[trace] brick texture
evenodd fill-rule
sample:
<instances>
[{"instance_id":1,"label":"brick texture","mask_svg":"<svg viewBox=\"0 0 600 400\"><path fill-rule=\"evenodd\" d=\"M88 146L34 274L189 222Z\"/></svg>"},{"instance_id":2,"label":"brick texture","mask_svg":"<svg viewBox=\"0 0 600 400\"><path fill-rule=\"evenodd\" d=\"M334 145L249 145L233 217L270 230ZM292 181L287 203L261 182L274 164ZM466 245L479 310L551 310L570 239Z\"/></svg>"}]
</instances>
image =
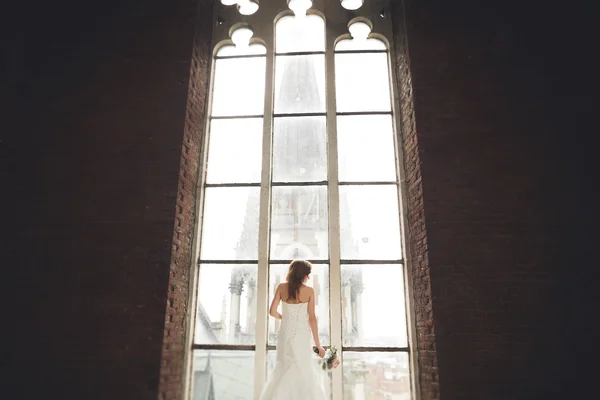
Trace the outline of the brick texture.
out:
<instances>
[{"instance_id":1,"label":"brick texture","mask_svg":"<svg viewBox=\"0 0 600 400\"><path fill-rule=\"evenodd\" d=\"M402 154L407 222L405 229L407 250L407 265L411 272L413 295L413 314L416 327L416 351L418 355L418 369L416 373L418 389L423 399L433 400L439 398L439 378L436 349L434 316L432 307L430 267L428 251L427 233L423 194L423 188L418 136L416 128L412 78L409 59L409 45L407 38L403 7L400 2L393 3L395 58L393 68L398 85L396 89L399 107L400 120L399 133L399 154Z\"/></svg>"},{"instance_id":2,"label":"brick texture","mask_svg":"<svg viewBox=\"0 0 600 400\"><path fill-rule=\"evenodd\" d=\"M190 78L188 82L188 93L176 205L176 214L174 227L169 280L160 376L159 399L182 399L185 376L185 359L187 326L186 319L189 303L189 281L193 241L197 218L197 187L203 143L202 139L205 132L206 116L206 104L210 73L212 24L213 18L212 2L204 1L199 4L198 16L190 69Z\"/></svg>"}]
</instances>

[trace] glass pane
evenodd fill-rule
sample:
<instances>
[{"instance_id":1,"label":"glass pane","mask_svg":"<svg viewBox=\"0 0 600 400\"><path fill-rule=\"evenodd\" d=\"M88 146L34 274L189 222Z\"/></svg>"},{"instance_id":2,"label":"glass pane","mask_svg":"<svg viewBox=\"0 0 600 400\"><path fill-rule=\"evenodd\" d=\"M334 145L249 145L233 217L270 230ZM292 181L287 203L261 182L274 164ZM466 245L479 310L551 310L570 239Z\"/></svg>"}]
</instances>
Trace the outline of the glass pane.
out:
<instances>
[{"instance_id":1,"label":"glass pane","mask_svg":"<svg viewBox=\"0 0 600 400\"><path fill-rule=\"evenodd\" d=\"M365 53L361 54L335 54L335 71L337 110L339 112L376 111L391 111L390 88L387 53Z\"/></svg>"},{"instance_id":2,"label":"glass pane","mask_svg":"<svg viewBox=\"0 0 600 400\"><path fill-rule=\"evenodd\" d=\"M350 50L354 51L359 50L387 50L387 47L384 42L378 39L370 38L365 40L346 39L338 42L335 47L335 51L346 51Z\"/></svg>"},{"instance_id":3,"label":"glass pane","mask_svg":"<svg viewBox=\"0 0 600 400\"><path fill-rule=\"evenodd\" d=\"M313 264L312 272L308 281L307 285L314 288L316 301L315 310L318 320L319 336L321 344L325 346L330 344L329 323L329 269L328 265L320 264ZM289 265L276 264L270 266L269 283L269 305L274 296L275 290L280 283L285 282ZM276 345L276 334L279 329L280 321L269 316L269 334L268 345ZM279 311L283 308L280 304Z\"/></svg>"},{"instance_id":4,"label":"glass pane","mask_svg":"<svg viewBox=\"0 0 600 400\"><path fill-rule=\"evenodd\" d=\"M219 48L216 55L220 57L231 56L254 55L262 54L266 54L266 49L264 45L260 44L251 44L248 46L242 46L226 45Z\"/></svg>"},{"instance_id":5,"label":"glass pane","mask_svg":"<svg viewBox=\"0 0 600 400\"><path fill-rule=\"evenodd\" d=\"M398 199L397 185L374 185L372 186L340 186L340 225L341 259L351 259L395 260L401 258Z\"/></svg>"},{"instance_id":6,"label":"glass pane","mask_svg":"<svg viewBox=\"0 0 600 400\"><path fill-rule=\"evenodd\" d=\"M325 60L324 55L309 55L305 56L277 56L275 66L276 77L275 88L275 101L274 105L275 113L296 113L325 112Z\"/></svg>"},{"instance_id":7,"label":"glass pane","mask_svg":"<svg viewBox=\"0 0 600 400\"><path fill-rule=\"evenodd\" d=\"M258 223L260 187L240 187L212 188L205 188L205 197L201 252L201 258L205 260L256 260L258 256Z\"/></svg>"},{"instance_id":8,"label":"glass pane","mask_svg":"<svg viewBox=\"0 0 600 400\"><path fill-rule=\"evenodd\" d=\"M363 116L341 116L337 117L339 164L339 180L343 182L360 181L397 181L392 119L391 115L365 115Z\"/></svg>"},{"instance_id":9,"label":"glass pane","mask_svg":"<svg viewBox=\"0 0 600 400\"><path fill-rule=\"evenodd\" d=\"M195 344L255 344L256 305L257 290L256 286L257 270L257 265L241 265L204 264L200 265L197 319L195 333Z\"/></svg>"},{"instance_id":10,"label":"glass pane","mask_svg":"<svg viewBox=\"0 0 600 400\"><path fill-rule=\"evenodd\" d=\"M325 181L327 177L327 169L326 162L327 158L326 137L326 118L322 117L285 117L275 118L274 125L273 154L273 182L304 182Z\"/></svg>"},{"instance_id":11,"label":"glass pane","mask_svg":"<svg viewBox=\"0 0 600 400\"><path fill-rule=\"evenodd\" d=\"M263 118L253 118L249 119L215 119L211 121L207 169L207 183L260 183L261 177L261 166L263 122Z\"/></svg>"},{"instance_id":12,"label":"glass pane","mask_svg":"<svg viewBox=\"0 0 600 400\"><path fill-rule=\"evenodd\" d=\"M250 58L218 59L215 61L214 84L212 104L212 116L220 116L263 115L264 107L265 75L265 57Z\"/></svg>"},{"instance_id":13,"label":"glass pane","mask_svg":"<svg viewBox=\"0 0 600 400\"><path fill-rule=\"evenodd\" d=\"M342 357L344 380L343 388L344 394L344 400L378 400L383 399L406 400L411 400L410 387L410 374L408 357L407 353L371 352L367 353L349 352L344 352Z\"/></svg>"},{"instance_id":14,"label":"glass pane","mask_svg":"<svg viewBox=\"0 0 600 400\"><path fill-rule=\"evenodd\" d=\"M401 265L376 265L341 265L342 289L342 333L344 346L361 347L407 347L407 337L406 314L405 308L403 269Z\"/></svg>"},{"instance_id":15,"label":"glass pane","mask_svg":"<svg viewBox=\"0 0 600 400\"><path fill-rule=\"evenodd\" d=\"M273 187L271 230L271 259L281 260L304 259L312 260L319 259L328 259L328 222L327 189L323 186L287 186L285 187Z\"/></svg>"},{"instance_id":16,"label":"glass pane","mask_svg":"<svg viewBox=\"0 0 600 400\"><path fill-rule=\"evenodd\" d=\"M321 386L325 390L326 398L331 399L331 372L323 372L319 367L318 361L318 357L314 354L314 364L318 379ZM269 350L267 353L267 373L269 377L275 367L277 359L276 358L276 350Z\"/></svg>"},{"instance_id":17,"label":"glass pane","mask_svg":"<svg viewBox=\"0 0 600 400\"><path fill-rule=\"evenodd\" d=\"M193 400L252 400L254 388L254 351L194 350L193 355Z\"/></svg>"},{"instance_id":18,"label":"glass pane","mask_svg":"<svg viewBox=\"0 0 600 400\"><path fill-rule=\"evenodd\" d=\"M285 52L325 51L325 24L323 19L316 15L308 15L300 18L293 16L286 16L281 18L276 25L276 52L280 53Z\"/></svg>"}]
</instances>

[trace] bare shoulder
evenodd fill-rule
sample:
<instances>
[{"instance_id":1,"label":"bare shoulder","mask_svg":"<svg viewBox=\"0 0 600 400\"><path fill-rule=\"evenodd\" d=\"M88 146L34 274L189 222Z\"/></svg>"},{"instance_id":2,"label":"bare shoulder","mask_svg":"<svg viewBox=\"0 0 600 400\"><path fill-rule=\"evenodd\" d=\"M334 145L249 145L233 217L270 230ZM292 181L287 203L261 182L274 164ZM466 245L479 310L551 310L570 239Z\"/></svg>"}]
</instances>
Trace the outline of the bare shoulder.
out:
<instances>
[{"instance_id":1,"label":"bare shoulder","mask_svg":"<svg viewBox=\"0 0 600 400\"><path fill-rule=\"evenodd\" d=\"M301 291L308 296L310 296L314 295L314 289L311 287L303 284L301 287Z\"/></svg>"},{"instance_id":2,"label":"bare shoulder","mask_svg":"<svg viewBox=\"0 0 600 400\"><path fill-rule=\"evenodd\" d=\"M277 290L278 291L281 293L287 293L287 289L288 285L287 282L283 282L278 285Z\"/></svg>"}]
</instances>

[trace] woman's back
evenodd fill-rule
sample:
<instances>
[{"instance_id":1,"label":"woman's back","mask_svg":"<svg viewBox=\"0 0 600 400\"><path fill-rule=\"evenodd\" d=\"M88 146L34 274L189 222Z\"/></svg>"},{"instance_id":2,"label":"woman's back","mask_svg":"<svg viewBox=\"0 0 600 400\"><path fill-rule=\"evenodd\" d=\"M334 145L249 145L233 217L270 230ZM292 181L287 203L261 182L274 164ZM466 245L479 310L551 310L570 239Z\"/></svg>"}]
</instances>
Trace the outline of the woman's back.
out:
<instances>
[{"instance_id":1,"label":"woman's back","mask_svg":"<svg viewBox=\"0 0 600 400\"><path fill-rule=\"evenodd\" d=\"M282 307L282 315L281 324L278 332L277 333L278 346L282 346L289 340L299 339L299 340L304 346L305 342L311 348L311 333L308 321L308 311L307 302L301 303L289 303L283 302Z\"/></svg>"},{"instance_id":2,"label":"woman's back","mask_svg":"<svg viewBox=\"0 0 600 400\"><path fill-rule=\"evenodd\" d=\"M311 292L311 288L303 284L299 288L296 298L291 298L288 288L289 288L289 284L286 282L280 284L279 288L281 295L282 301L283 301L289 304L307 303L310 299Z\"/></svg>"}]
</instances>

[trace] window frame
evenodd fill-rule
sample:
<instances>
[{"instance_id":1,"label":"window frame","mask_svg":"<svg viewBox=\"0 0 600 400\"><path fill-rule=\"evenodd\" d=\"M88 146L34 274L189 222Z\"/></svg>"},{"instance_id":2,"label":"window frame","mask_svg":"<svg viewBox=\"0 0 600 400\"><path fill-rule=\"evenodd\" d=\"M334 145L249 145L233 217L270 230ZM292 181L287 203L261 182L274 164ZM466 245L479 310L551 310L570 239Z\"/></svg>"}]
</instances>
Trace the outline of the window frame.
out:
<instances>
[{"instance_id":1,"label":"window frame","mask_svg":"<svg viewBox=\"0 0 600 400\"><path fill-rule=\"evenodd\" d=\"M273 127L275 118L289 115L274 113L275 60L276 56L274 34L277 19L292 14L283 1L263 0L257 13L253 16L242 16L231 8L216 2L214 16L225 16L234 21L248 21L254 30L253 40L266 46L266 54L239 57L266 57L264 109L262 116L263 124L261 182L248 184L206 184L209 131L212 119L227 118L246 118L250 116L212 117L211 113L214 81L215 63L218 58L234 58L230 56L219 57L215 54L222 45L233 44L228 37L228 26L215 25L213 32L212 55L210 62L209 86L206 123L202 140L200 173L196 196L198 215L193 244L188 319L188 331L185 354L184 391L186 398L191 398L193 387L193 349L253 350L255 354L255 374L254 398L258 398L266 380L268 351L276 348L268 344L269 268L271 264L285 264L292 260L270 260L270 228L272 187L279 186L305 184L327 186L328 208L329 259L325 260L310 260L314 263L328 263L331 288L341 287L341 264L399 264L403 267L408 347L344 347L342 339L342 313L341 296L330 295L330 331L331 345L343 351L377 352L396 351L407 352L409 357L412 399L420 399L416 346L416 329L412 308L411 270L406 265L407 254L406 237L407 215L405 208L407 203L400 148L401 142L398 99L396 95L396 79L391 62L395 59L394 48L388 39L393 37L391 21L375 19L377 12L367 7L369 0L356 12L371 22L378 34L372 35L386 43L387 50L334 51L338 40L349 38L347 26L351 22L343 19L338 0L325 0L315 1L309 13L320 15L326 22L325 51L300 52L304 54L325 54L325 75L326 111L322 113L309 113L305 115L325 116L327 127L327 182L276 183L271 181L272 173ZM198 281L200 262L205 263L230 263L257 264L257 308L266 311L257 313L255 345L194 345L194 337L199 286ZM340 218L339 187L346 185L370 185L374 184L396 184L398 191L399 217L402 258L398 260L343 260L340 256ZM260 186L258 260L200 260L205 187L220 186ZM343 115L392 115L397 182L339 182L338 174L337 117ZM391 105L391 112L336 112L335 53L367 53L386 52L388 61ZM332 398L343 399L342 368L332 370ZM327 19L324 14L336 17ZM385 5L389 10L390 5L388 1ZM335 325L334 320L341 321Z\"/></svg>"}]
</instances>

